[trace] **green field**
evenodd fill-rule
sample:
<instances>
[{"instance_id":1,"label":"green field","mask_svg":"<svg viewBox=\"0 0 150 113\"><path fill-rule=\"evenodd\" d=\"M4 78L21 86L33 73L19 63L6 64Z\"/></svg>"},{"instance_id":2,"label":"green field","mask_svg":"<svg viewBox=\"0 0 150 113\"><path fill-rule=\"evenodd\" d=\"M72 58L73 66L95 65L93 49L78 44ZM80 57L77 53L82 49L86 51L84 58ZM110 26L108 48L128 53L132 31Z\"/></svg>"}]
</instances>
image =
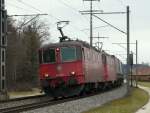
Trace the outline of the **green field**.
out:
<instances>
[{"instance_id":1,"label":"green field","mask_svg":"<svg viewBox=\"0 0 150 113\"><path fill-rule=\"evenodd\" d=\"M132 93L130 94L131 95L124 98L115 100L103 105L103 106L89 110L90 111L82 112L85 113L135 113L136 110L137 112L137 110L148 102L149 97L148 93L144 91L141 89L137 88L133 88Z\"/></svg>"},{"instance_id":2,"label":"green field","mask_svg":"<svg viewBox=\"0 0 150 113\"><path fill-rule=\"evenodd\" d=\"M147 87L150 87L150 82L138 82L139 85Z\"/></svg>"}]
</instances>

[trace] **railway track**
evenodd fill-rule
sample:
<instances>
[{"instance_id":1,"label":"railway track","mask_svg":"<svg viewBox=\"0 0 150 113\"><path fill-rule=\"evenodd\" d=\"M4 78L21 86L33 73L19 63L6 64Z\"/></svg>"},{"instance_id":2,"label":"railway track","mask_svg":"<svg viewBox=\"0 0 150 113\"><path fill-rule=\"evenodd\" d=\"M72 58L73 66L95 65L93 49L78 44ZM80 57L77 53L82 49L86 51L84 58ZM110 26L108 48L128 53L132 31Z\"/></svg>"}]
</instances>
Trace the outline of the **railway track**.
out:
<instances>
[{"instance_id":1,"label":"railway track","mask_svg":"<svg viewBox=\"0 0 150 113\"><path fill-rule=\"evenodd\" d=\"M52 104L52 100L51 99L46 101L36 103L28 104L14 107L12 107L1 109L0 110L1 113L17 113L28 110L34 109L39 107L43 107L47 105Z\"/></svg>"},{"instance_id":2,"label":"railway track","mask_svg":"<svg viewBox=\"0 0 150 113\"><path fill-rule=\"evenodd\" d=\"M30 104L21 105L13 107L3 108L5 109L0 109L0 113L17 113L21 112L35 109L43 107L55 105L67 102L76 100L89 97L92 96L104 93L105 92L94 92L96 93L89 94L85 96L86 95L82 96L80 96L76 97L78 96L63 99L61 98L57 100L52 99L48 99L43 101L37 102ZM109 91L113 90L112 88L111 90L107 90Z\"/></svg>"},{"instance_id":3,"label":"railway track","mask_svg":"<svg viewBox=\"0 0 150 113\"><path fill-rule=\"evenodd\" d=\"M0 113L1 113L1 110L4 109L14 108L18 106L19 104L21 106L34 103L37 103L43 101L45 101L51 98L44 95L37 95L39 96L35 96L25 97L12 99L5 101L1 101L0 104Z\"/></svg>"},{"instance_id":4,"label":"railway track","mask_svg":"<svg viewBox=\"0 0 150 113\"><path fill-rule=\"evenodd\" d=\"M25 100L32 99L41 98L46 96L44 94L42 95L30 96L17 98L10 99L8 100L0 101L0 105L1 104L12 102Z\"/></svg>"},{"instance_id":5,"label":"railway track","mask_svg":"<svg viewBox=\"0 0 150 113\"><path fill-rule=\"evenodd\" d=\"M61 99L57 100L51 99L44 101L43 101L36 103L28 104L20 106L12 107L8 108L0 109L0 113L17 113L25 111L34 109L43 107L48 106L50 106L60 104L65 102L72 101L77 99L86 98L82 96L81 97L77 97L71 98ZM91 96L94 94L90 95Z\"/></svg>"},{"instance_id":6,"label":"railway track","mask_svg":"<svg viewBox=\"0 0 150 113\"><path fill-rule=\"evenodd\" d=\"M18 98L6 101L0 102L0 113L19 113L25 111L31 110L44 107L49 106L55 105L63 103L70 101L74 101L75 100L84 98L100 94L104 93L108 91L110 91L118 88L114 88L109 90L101 92L96 92L86 95L82 96L78 96L77 98L77 96L64 99L60 98L58 99L60 100L55 100L47 96L43 95L35 96L20 98ZM31 102L30 101L26 104L21 105L22 102L20 101L25 101L28 100L37 100L39 101ZM1 108L1 104L2 105L5 104L10 104L9 107L7 107ZM14 106L10 103L17 103L16 102L21 104L18 104Z\"/></svg>"}]
</instances>

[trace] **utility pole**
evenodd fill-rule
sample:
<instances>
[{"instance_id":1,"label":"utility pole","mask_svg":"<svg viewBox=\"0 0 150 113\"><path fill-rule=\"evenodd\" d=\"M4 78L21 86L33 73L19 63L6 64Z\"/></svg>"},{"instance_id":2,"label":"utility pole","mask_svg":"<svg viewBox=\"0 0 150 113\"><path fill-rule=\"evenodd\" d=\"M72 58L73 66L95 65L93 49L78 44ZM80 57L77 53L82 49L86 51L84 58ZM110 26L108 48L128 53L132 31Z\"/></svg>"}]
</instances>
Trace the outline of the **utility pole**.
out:
<instances>
[{"instance_id":1,"label":"utility pole","mask_svg":"<svg viewBox=\"0 0 150 113\"><path fill-rule=\"evenodd\" d=\"M131 50L130 57L130 71L131 83L131 87L133 87L133 72L132 74L133 70L133 52Z\"/></svg>"},{"instance_id":2,"label":"utility pole","mask_svg":"<svg viewBox=\"0 0 150 113\"><path fill-rule=\"evenodd\" d=\"M130 16L129 12L130 14L129 7L128 5L127 7L127 86L128 94L130 94L130 84L129 80L130 70L130 17L128 16Z\"/></svg>"},{"instance_id":3,"label":"utility pole","mask_svg":"<svg viewBox=\"0 0 150 113\"><path fill-rule=\"evenodd\" d=\"M5 5L4 0L0 0L0 100L6 100L8 98L6 84L6 54L7 38L7 11L5 9Z\"/></svg>"},{"instance_id":4,"label":"utility pole","mask_svg":"<svg viewBox=\"0 0 150 113\"><path fill-rule=\"evenodd\" d=\"M137 71L138 57L138 41L136 39L136 74L135 78L136 76L135 81L136 82L135 84L136 88L138 84L137 75L138 74Z\"/></svg>"},{"instance_id":5,"label":"utility pole","mask_svg":"<svg viewBox=\"0 0 150 113\"><path fill-rule=\"evenodd\" d=\"M93 12L97 12L99 10L93 10L93 1L101 1L99 0L82 0L85 1L90 1L90 11L80 11L83 12L88 12L90 15L90 44L92 47L93 43Z\"/></svg>"},{"instance_id":6,"label":"utility pole","mask_svg":"<svg viewBox=\"0 0 150 113\"><path fill-rule=\"evenodd\" d=\"M93 4L91 3L94 1L91 0L90 5L90 44L92 47L93 41L92 37L93 39L93 15L92 17L93 10L92 12L93 8Z\"/></svg>"}]
</instances>

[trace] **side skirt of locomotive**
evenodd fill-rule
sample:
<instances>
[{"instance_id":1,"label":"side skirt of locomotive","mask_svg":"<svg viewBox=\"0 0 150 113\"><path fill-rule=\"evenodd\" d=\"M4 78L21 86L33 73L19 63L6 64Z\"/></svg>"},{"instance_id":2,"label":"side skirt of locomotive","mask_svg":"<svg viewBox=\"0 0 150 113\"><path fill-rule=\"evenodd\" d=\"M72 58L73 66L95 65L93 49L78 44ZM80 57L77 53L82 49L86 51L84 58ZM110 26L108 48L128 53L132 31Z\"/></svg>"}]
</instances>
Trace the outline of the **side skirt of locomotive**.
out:
<instances>
[{"instance_id":1,"label":"side skirt of locomotive","mask_svg":"<svg viewBox=\"0 0 150 113\"><path fill-rule=\"evenodd\" d=\"M84 88L82 92L82 94L84 94L93 92L97 92L101 91L99 92L103 91L110 90L110 89L118 87L122 85L123 83L123 79L119 79L117 80L112 82L112 81L103 82L95 83L90 83L84 84Z\"/></svg>"}]
</instances>

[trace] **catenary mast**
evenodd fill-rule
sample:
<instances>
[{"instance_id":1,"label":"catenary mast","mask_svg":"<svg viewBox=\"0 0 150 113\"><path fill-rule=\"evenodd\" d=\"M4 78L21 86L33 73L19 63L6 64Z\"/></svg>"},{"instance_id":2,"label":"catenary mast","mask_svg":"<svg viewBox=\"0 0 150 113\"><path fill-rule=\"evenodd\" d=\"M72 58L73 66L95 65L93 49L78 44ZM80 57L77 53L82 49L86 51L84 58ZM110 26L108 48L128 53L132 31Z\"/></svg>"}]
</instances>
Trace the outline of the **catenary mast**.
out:
<instances>
[{"instance_id":1,"label":"catenary mast","mask_svg":"<svg viewBox=\"0 0 150 113\"><path fill-rule=\"evenodd\" d=\"M6 54L7 38L7 11L5 9L5 0L0 0L0 100L5 100L7 97L6 82Z\"/></svg>"}]
</instances>

